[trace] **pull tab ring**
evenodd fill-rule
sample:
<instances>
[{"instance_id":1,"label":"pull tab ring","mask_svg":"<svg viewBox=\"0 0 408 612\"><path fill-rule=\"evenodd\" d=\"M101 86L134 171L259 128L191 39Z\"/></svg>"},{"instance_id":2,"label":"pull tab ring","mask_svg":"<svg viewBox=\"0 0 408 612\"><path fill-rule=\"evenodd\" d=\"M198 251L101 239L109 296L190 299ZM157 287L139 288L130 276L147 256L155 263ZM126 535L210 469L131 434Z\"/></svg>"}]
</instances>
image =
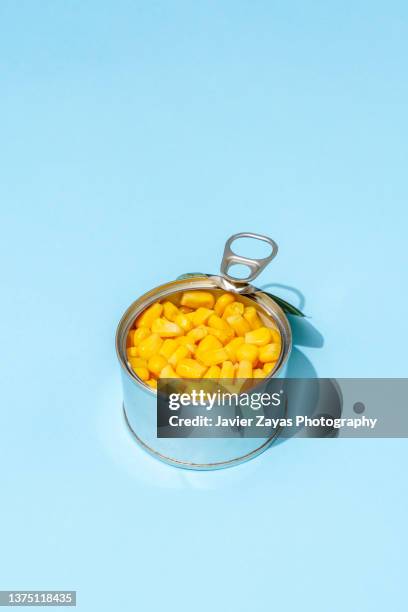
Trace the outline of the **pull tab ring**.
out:
<instances>
[{"instance_id":1,"label":"pull tab ring","mask_svg":"<svg viewBox=\"0 0 408 612\"><path fill-rule=\"evenodd\" d=\"M278 244L267 236L253 233L244 232L235 234L228 239L225 245L220 271L222 275L229 281L236 284L246 284L254 280L260 273L276 255L278 251ZM271 254L267 257L259 259L254 259L241 256L233 252L231 245L238 238L251 238L265 242L270 245L272 249ZM244 278L236 278L227 274L230 267L237 264L244 265L248 267L250 271L249 275Z\"/></svg>"}]
</instances>

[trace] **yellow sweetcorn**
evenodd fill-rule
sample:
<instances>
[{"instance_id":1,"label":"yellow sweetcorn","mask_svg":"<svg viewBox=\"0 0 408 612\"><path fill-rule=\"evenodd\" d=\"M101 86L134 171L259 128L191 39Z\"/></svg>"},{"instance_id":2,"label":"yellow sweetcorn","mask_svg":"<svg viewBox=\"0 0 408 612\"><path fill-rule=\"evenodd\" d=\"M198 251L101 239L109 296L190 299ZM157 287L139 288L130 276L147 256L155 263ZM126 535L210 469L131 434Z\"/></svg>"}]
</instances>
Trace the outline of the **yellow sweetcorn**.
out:
<instances>
[{"instance_id":1,"label":"yellow sweetcorn","mask_svg":"<svg viewBox=\"0 0 408 612\"><path fill-rule=\"evenodd\" d=\"M203 307L199 307L194 313L192 317L192 321L194 326L196 327L205 324L209 318L214 312L212 309L207 308Z\"/></svg>"},{"instance_id":2,"label":"yellow sweetcorn","mask_svg":"<svg viewBox=\"0 0 408 612\"><path fill-rule=\"evenodd\" d=\"M193 341L189 338L186 336L181 336L176 339L178 346L185 346L190 352L191 353L195 353L197 348Z\"/></svg>"},{"instance_id":3,"label":"yellow sweetcorn","mask_svg":"<svg viewBox=\"0 0 408 612\"><path fill-rule=\"evenodd\" d=\"M245 336L245 342L248 344L252 344L258 346L264 346L271 342L271 332L270 328L263 326L257 329L246 333Z\"/></svg>"},{"instance_id":4,"label":"yellow sweetcorn","mask_svg":"<svg viewBox=\"0 0 408 612\"><path fill-rule=\"evenodd\" d=\"M186 306L180 306L179 309L179 311L185 314L189 314L193 312L195 310Z\"/></svg>"},{"instance_id":5,"label":"yellow sweetcorn","mask_svg":"<svg viewBox=\"0 0 408 612\"><path fill-rule=\"evenodd\" d=\"M273 374L281 351L282 339L280 333L274 324L270 327L265 326L255 307L244 305L235 294L224 292L215 300L214 295L206 291L189 291L182 294L180 306L177 301L156 302L138 317L135 328L129 331L126 341L126 350L129 363L134 371L146 384L155 390L157 377L169 377L190 379L197 378L207 378L231 380L235 378L261 378Z\"/></svg>"},{"instance_id":6,"label":"yellow sweetcorn","mask_svg":"<svg viewBox=\"0 0 408 612\"><path fill-rule=\"evenodd\" d=\"M147 381L149 379L150 373L149 375L149 370L145 367L135 367L137 368L133 368L137 376L143 381Z\"/></svg>"},{"instance_id":7,"label":"yellow sweetcorn","mask_svg":"<svg viewBox=\"0 0 408 612\"><path fill-rule=\"evenodd\" d=\"M182 313L181 313L177 315L175 319L175 323L185 332L187 332L191 330L193 326L193 324L190 318L186 314Z\"/></svg>"},{"instance_id":8,"label":"yellow sweetcorn","mask_svg":"<svg viewBox=\"0 0 408 612\"><path fill-rule=\"evenodd\" d=\"M151 328L153 333L157 333L163 338L169 338L178 336L182 335L183 331L179 325L173 322L169 321L164 318L157 318L152 322L152 326Z\"/></svg>"},{"instance_id":9,"label":"yellow sweetcorn","mask_svg":"<svg viewBox=\"0 0 408 612\"><path fill-rule=\"evenodd\" d=\"M257 313L256 309L253 307L246 307L243 314L244 317L248 322L252 330L255 330L261 327L262 327L262 322L260 318Z\"/></svg>"},{"instance_id":10,"label":"yellow sweetcorn","mask_svg":"<svg viewBox=\"0 0 408 612\"><path fill-rule=\"evenodd\" d=\"M144 311L138 318L136 322L136 328L142 327L146 327L150 328L154 320L162 314L163 308L162 304L156 302Z\"/></svg>"},{"instance_id":11,"label":"yellow sweetcorn","mask_svg":"<svg viewBox=\"0 0 408 612\"><path fill-rule=\"evenodd\" d=\"M138 346L139 352L140 357L147 360L153 355L159 352L163 341L159 335L153 332L151 335L140 342Z\"/></svg>"},{"instance_id":12,"label":"yellow sweetcorn","mask_svg":"<svg viewBox=\"0 0 408 612\"><path fill-rule=\"evenodd\" d=\"M199 359L204 365L208 366L220 364L228 359L228 354L224 348L218 348L216 349L211 349L206 351L200 352Z\"/></svg>"},{"instance_id":13,"label":"yellow sweetcorn","mask_svg":"<svg viewBox=\"0 0 408 612\"><path fill-rule=\"evenodd\" d=\"M233 294L229 293L224 293L217 299L215 305L214 304L214 309L217 315L221 317L223 314L227 306L235 301L235 298Z\"/></svg>"},{"instance_id":14,"label":"yellow sweetcorn","mask_svg":"<svg viewBox=\"0 0 408 612\"><path fill-rule=\"evenodd\" d=\"M171 365L170 366L169 364L165 366L160 373L159 378L179 378L178 376Z\"/></svg>"},{"instance_id":15,"label":"yellow sweetcorn","mask_svg":"<svg viewBox=\"0 0 408 612\"><path fill-rule=\"evenodd\" d=\"M275 369L276 365L277 362L275 361L273 362L268 362L264 363L263 369L266 375L268 375Z\"/></svg>"},{"instance_id":16,"label":"yellow sweetcorn","mask_svg":"<svg viewBox=\"0 0 408 612\"><path fill-rule=\"evenodd\" d=\"M281 342L281 336L280 332L276 329L274 328L270 328L271 336L271 342L280 344Z\"/></svg>"},{"instance_id":17,"label":"yellow sweetcorn","mask_svg":"<svg viewBox=\"0 0 408 612\"><path fill-rule=\"evenodd\" d=\"M209 327L221 330L229 330L231 329L227 322L217 315L213 313L208 319L207 324Z\"/></svg>"},{"instance_id":18,"label":"yellow sweetcorn","mask_svg":"<svg viewBox=\"0 0 408 612\"><path fill-rule=\"evenodd\" d=\"M206 336L199 342L198 347L198 352L201 352L213 349L222 348L222 344L218 338L217 338L213 335L208 334L207 336Z\"/></svg>"},{"instance_id":19,"label":"yellow sweetcorn","mask_svg":"<svg viewBox=\"0 0 408 612\"><path fill-rule=\"evenodd\" d=\"M231 327L227 330L223 330L217 329L211 327L207 327L208 334L212 335L219 339L223 345L229 342L234 336L234 332Z\"/></svg>"},{"instance_id":20,"label":"yellow sweetcorn","mask_svg":"<svg viewBox=\"0 0 408 612\"><path fill-rule=\"evenodd\" d=\"M201 362L201 355L205 352L212 350L218 349L223 347L223 345L218 338L209 334L202 339L199 343L195 352L195 358Z\"/></svg>"},{"instance_id":21,"label":"yellow sweetcorn","mask_svg":"<svg viewBox=\"0 0 408 612\"><path fill-rule=\"evenodd\" d=\"M223 319L227 319L229 316L238 315L239 313L241 316L244 312L244 306L245 305L240 302L234 301L226 306L222 316Z\"/></svg>"},{"instance_id":22,"label":"yellow sweetcorn","mask_svg":"<svg viewBox=\"0 0 408 612\"><path fill-rule=\"evenodd\" d=\"M161 346L159 353L161 355L168 360L172 354L176 349L179 345L176 340L172 339L165 339L162 345Z\"/></svg>"},{"instance_id":23,"label":"yellow sweetcorn","mask_svg":"<svg viewBox=\"0 0 408 612\"><path fill-rule=\"evenodd\" d=\"M209 367L207 371L204 375L203 378L208 379L218 379L221 373L221 369L218 365L214 365Z\"/></svg>"},{"instance_id":24,"label":"yellow sweetcorn","mask_svg":"<svg viewBox=\"0 0 408 612\"><path fill-rule=\"evenodd\" d=\"M266 374L264 370L259 368L257 368L253 370L253 378L257 378L261 379L266 377Z\"/></svg>"},{"instance_id":25,"label":"yellow sweetcorn","mask_svg":"<svg viewBox=\"0 0 408 612\"><path fill-rule=\"evenodd\" d=\"M228 354L228 359L232 361L233 362L237 361L236 352L239 346L243 344L244 342L244 338L242 337L238 337L233 339L228 343L226 344L225 348Z\"/></svg>"},{"instance_id":26,"label":"yellow sweetcorn","mask_svg":"<svg viewBox=\"0 0 408 612\"><path fill-rule=\"evenodd\" d=\"M239 362L238 367L236 373L236 378L238 379L242 379L251 378L252 376L252 363L247 360L243 360Z\"/></svg>"},{"instance_id":27,"label":"yellow sweetcorn","mask_svg":"<svg viewBox=\"0 0 408 612\"><path fill-rule=\"evenodd\" d=\"M190 352L186 346L181 345L174 351L168 360L168 362L171 366L175 367L180 360L184 358L186 358L190 356Z\"/></svg>"},{"instance_id":28,"label":"yellow sweetcorn","mask_svg":"<svg viewBox=\"0 0 408 612\"><path fill-rule=\"evenodd\" d=\"M144 339L148 337L151 333L150 329L147 327L140 327L137 329L132 331L134 331L132 338L132 343L135 347L136 346Z\"/></svg>"},{"instance_id":29,"label":"yellow sweetcorn","mask_svg":"<svg viewBox=\"0 0 408 612\"><path fill-rule=\"evenodd\" d=\"M227 321L230 326L235 332L237 336L243 336L245 333L250 331L249 323L245 320L241 314L236 314L227 317Z\"/></svg>"},{"instance_id":30,"label":"yellow sweetcorn","mask_svg":"<svg viewBox=\"0 0 408 612\"><path fill-rule=\"evenodd\" d=\"M190 339L194 343L198 342L204 338L208 333L208 332L205 326L198 326L187 333L186 337Z\"/></svg>"},{"instance_id":31,"label":"yellow sweetcorn","mask_svg":"<svg viewBox=\"0 0 408 612\"><path fill-rule=\"evenodd\" d=\"M171 302L170 301L166 301L163 305L163 312L164 316L167 320L172 321L174 322L179 313L179 309Z\"/></svg>"},{"instance_id":32,"label":"yellow sweetcorn","mask_svg":"<svg viewBox=\"0 0 408 612\"><path fill-rule=\"evenodd\" d=\"M192 308L197 308L201 307L208 308L212 309L214 305L215 299L213 294L209 292L196 290L194 291L188 291L184 293L181 298L181 305L186 306Z\"/></svg>"},{"instance_id":33,"label":"yellow sweetcorn","mask_svg":"<svg viewBox=\"0 0 408 612\"><path fill-rule=\"evenodd\" d=\"M275 343L271 343L259 348L259 360L263 363L275 361L279 358L281 348L279 344Z\"/></svg>"},{"instance_id":34,"label":"yellow sweetcorn","mask_svg":"<svg viewBox=\"0 0 408 612\"><path fill-rule=\"evenodd\" d=\"M236 353L236 357L238 361L250 361L253 366L256 363L258 358L258 348L252 344L243 343L237 348Z\"/></svg>"},{"instance_id":35,"label":"yellow sweetcorn","mask_svg":"<svg viewBox=\"0 0 408 612\"><path fill-rule=\"evenodd\" d=\"M133 370L134 369L140 367L147 367L147 361L144 359L140 357L130 357L129 360L129 362Z\"/></svg>"},{"instance_id":36,"label":"yellow sweetcorn","mask_svg":"<svg viewBox=\"0 0 408 612\"><path fill-rule=\"evenodd\" d=\"M228 360L224 361L221 368L221 372L219 377L223 379L230 379L234 378L235 370L232 361Z\"/></svg>"},{"instance_id":37,"label":"yellow sweetcorn","mask_svg":"<svg viewBox=\"0 0 408 612\"><path fill-rule=\"evenodd\" d=\"M126 353L127 351L127 356L128 358L133 357L138 357L138 348L135 346L131 346L127 348Z\"/></svg>"},{"instance_id":38,"label":"yellow sweetcorn","mask_svg":"<svg viewBox=\"0 0 408 612\"><path fill-rule=\"evenodd\" d=\"M193 359L185 358L180 360L177 364L176 368L176 372L180 378L201 378L205 373L207 368L203 366L198 362Z\"/></svg>"},{"instance_id":39,"label":"yellow sweetcorn","mask_svg":"<svg viewBox=\"0 0 408 612\"><path fill-rule=\"evenodd\" d=\"M148 361L147 367L150 372L155 375L158 376L163 368L167 365L167 361L165 357L159 354L154 354L156 355L152 355Z\"/></svg>"}]
</instances>

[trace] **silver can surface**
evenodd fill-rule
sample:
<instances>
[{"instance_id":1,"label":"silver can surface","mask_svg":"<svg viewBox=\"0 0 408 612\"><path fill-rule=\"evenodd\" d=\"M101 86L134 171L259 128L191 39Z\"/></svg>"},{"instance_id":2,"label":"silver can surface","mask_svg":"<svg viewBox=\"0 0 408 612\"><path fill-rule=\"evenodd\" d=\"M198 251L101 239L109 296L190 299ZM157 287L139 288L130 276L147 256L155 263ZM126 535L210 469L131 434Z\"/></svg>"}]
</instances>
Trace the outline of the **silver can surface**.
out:
<instances>
[{"instance_id":1,"label":"silver can surface","mask_svg":"<svg viewBox=\"0 0 408 612\"><path fill-rule=\"evenodd\" d=\"M157 458L178 467L199 470L218 469L238 464L254 457L262 452L272 443L275 436L268 438L157 438L157 392L139 379L128 362L126 351L127 336L136 318L153 303L164 298L173 300L184 291L203 290L219 295L226 291L238 293L241 303L255 307L260 317L265 321L273 321L278 328L282 339L281 354L270 377L283 376L292 345L291 329L287 318L281 307L268 295L249 284L273 258L277 251L277 246L269 237L246 233L232 236L226 243L221 268L221 275L186 275L177 280L161 285L144 294L127 309L118 325L116 336L116 349L121 368L123 391L123 407L126 421L137 441L144 449ZM267 242L272 248L271 253L267 258L255 260L241 257L231 251L231 242L242 237L249 237ZM249 268L251 274L245 279L236 279L228 274L229 268L241 262Z\"/></svg>"}]
</instances>

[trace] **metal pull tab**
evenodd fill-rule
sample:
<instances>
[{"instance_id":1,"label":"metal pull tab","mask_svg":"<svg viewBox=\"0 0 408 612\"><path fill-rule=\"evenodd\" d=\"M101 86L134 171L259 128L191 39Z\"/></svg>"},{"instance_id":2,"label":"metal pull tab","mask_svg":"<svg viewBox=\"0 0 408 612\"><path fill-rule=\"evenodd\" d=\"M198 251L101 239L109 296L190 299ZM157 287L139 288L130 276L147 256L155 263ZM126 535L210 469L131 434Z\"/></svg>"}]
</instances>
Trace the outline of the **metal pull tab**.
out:
<instances>
[{"instance_id":1,"label":"metal pull tab","mask_svg":"<svg viewBox=\"0 0 408 612\"><path fill-rule=\"evenodd\" d=\"M251 233L244 232L233 235L227 241L225 245L221 266L221 274L229 281L235 284L246 284L254 280L260 273L276 255L278 251L278 244L267 236ZM265 242L271 246L271 254L267 257L260 259L254 259L241 256L233 252L231 246L234 241L241 238L251 238ZM237 278L227 274L230 267L237 264L247 266L250 271L249 276L242 278Z\"/></svg>"}]
</instances>

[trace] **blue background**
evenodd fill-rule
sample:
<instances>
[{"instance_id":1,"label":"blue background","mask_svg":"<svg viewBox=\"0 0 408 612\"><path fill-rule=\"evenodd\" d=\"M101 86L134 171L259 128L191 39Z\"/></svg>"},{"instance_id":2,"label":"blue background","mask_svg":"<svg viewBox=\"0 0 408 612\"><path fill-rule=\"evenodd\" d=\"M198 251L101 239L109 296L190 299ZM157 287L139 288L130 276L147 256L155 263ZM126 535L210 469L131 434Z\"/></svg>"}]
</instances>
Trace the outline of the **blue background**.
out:
<instances>
[{"instance_id":1,"label":"blue background","mask_svg":"<svg viewBox=\"0 0 408 612\"><path fill-rule=\"evenodd\" d=\"M241 230L269 234L280 244L279 256L262 275L258 284L281 283L295 288L304 295L308 330L297 329L292 373L314 372L321 376L394 377L407 375L407 195L408 11L406 2L310 2L226 1L222 2L45 0L0 3L0 184L2 273L1 322L2 369L1 424L1 589L77 589L80 611L294 610L367 612L405 609L407 440L290 441L279 445L243 466L214 473L190 473L160 464L137 448L122 422L119 369L114 351L114 329L124 309L145 290L191 270L218 271L225 238ZM298 296L279 288L275 291L296 301Z\"/></svg>"}]
</instances>

